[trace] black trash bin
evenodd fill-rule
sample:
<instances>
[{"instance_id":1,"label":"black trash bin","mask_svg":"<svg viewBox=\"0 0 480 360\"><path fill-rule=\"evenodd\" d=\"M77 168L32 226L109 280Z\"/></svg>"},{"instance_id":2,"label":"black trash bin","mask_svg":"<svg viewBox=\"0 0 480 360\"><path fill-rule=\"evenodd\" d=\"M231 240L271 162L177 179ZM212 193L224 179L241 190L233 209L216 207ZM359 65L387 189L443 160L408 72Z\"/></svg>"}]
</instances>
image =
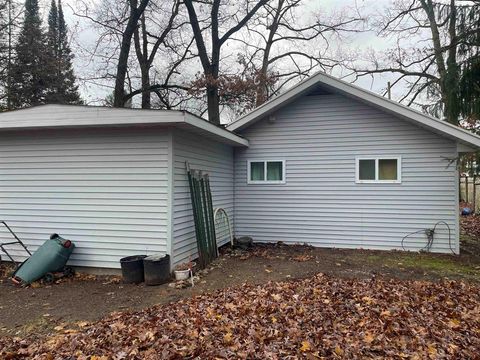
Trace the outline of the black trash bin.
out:
<instances>
[{"instance_id":1,"label":"black trash bin","mask_svg":"<svg viewBox=\"0 0 480 360\"><path fill-rule=\"evenodd\" d=\"M143 259L144 265L144 277L146 285L159 285L165 283L169 281L171 277L170 270L170 255L153 255L147 257Z\"/></svg>"},{"instance_id":2,"label":"black trash bin","mask_svg":"<svg viewBox=\"0 0 480 360\"><path fill-rule=\"evenodd\" d=\"M131 256L120 259L123 281L126 283L140 283L144 281L144 266L143 261L148 255L134 255L136 256Z\"/></svg>"}]
</instances>

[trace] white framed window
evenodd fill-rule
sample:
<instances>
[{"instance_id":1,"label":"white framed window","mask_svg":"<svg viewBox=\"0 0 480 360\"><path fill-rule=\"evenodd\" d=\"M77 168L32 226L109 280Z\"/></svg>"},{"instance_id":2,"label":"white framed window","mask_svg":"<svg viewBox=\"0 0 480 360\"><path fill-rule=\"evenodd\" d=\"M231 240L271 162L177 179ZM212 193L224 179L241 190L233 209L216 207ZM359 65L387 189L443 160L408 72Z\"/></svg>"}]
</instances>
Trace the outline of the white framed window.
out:
<instances>
[{"instance_id":1,"label":"white framed window","mask_svg":"<svg viewBox=\"0 0 480 360\"><path fill-rule=\"evenodd\" d=\"M247 184L285 184L285 160L247 160Z\"/></svg>"},{"instance_id":2,"label":"white framed window","mask_svg":"<svg viewBox=\"0 0 480 360\"><path fill-rule=\"evenodd\" d=\"M356 183L401 183L401 156L366 156L364 157L356 157Z\"/></svg>"}]
</instances>

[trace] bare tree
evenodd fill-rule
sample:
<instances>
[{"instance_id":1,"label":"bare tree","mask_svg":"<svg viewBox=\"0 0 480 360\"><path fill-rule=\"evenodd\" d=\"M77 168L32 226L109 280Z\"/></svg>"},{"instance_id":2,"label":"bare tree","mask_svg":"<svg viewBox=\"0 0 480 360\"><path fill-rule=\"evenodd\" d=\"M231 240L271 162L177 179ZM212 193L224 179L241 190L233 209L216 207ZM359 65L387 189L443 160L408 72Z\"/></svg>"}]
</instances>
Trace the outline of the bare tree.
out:
<instances>
[{"instance_id":1,"label":"bare tree","mask_svg":"<svg viewBox=\"0 0 480 360\"><path fill-rule=\"evenodd\" d=\"M143 14L140 21L140 26L134 31L134 39L136 54L140 68L141 74L141 88L132 92L126 96L127 99L141 93L142 99L142 108L151 108L151 92L155 92L167 108L171 106L165 99L165 97L161 90L178 88L187 92L187 87L180 85L173 85L168 82L182 62L189 58L190 48L194 38L187 44L182 43L171 46L167 40L167 36L173 31L179 29L186 24L185 22L175 23L175 19L179 13L180 1L175 0L168 21L159 35L155 35L149 32L147 28L146 16ZM166 72L163 82L151 85L150 71L158 51L162 45L172 52L178 55L179 47L182 52ZM150 39L154 40L152 43Z\"/></svg>"},{"instance_id":2,"label":"bare tree","mask_svg":"<svg viewBox=\"0 0 480 360\"><path fill-rule=\"evenodd\" d=\"M374 24L378 29L378 35L395 39L395 46L386 52L386 56L382 56L376 53L371 54L369 61L371 65L366 67L355 64L351 66L357 77L375 74L393 73L397 75L391 86L393 87L401 84L407 88L399 100L411 105L415 104L420 106L426 111L439 117L443 117L449 122L455 124L459 123L460 105L458 99L458 88L462 68L468 58L465 52L458 52L461 47L467 45L471 34L479 31L478 25L472 28L459 27L459 22L464 22L471 12L477 11L480 4L476 1L459 1L451 0L447 3L431 0L396 0L392 8L386 10Z\"/></svg>"},{"instance_id":3,"label":"bare tree","mask_svg":"<svg viewBox=\"0 0 480 360\"><path fill-rule=\"evenodd\" d=\"M306 0L275 0L269 2L259 9L243 29L231 37L237 56L236 62L222 60L223 70L215 83L218 87L219 102L223 113L223 120L236 117L260 105L285 87L306 77L316 70L331 71L338 65L342 65L347 59L346 53L341 51L338 43L348 41L348 34L362 31L362 19L356 9L344 8L327 12L308 9ZM202 75L193 82L192 91L197 94L209 85L209 79ZM332 41L336 46L329 47Z\"/></svg>"},{"instance_id":4,"label":"bare tree","mask_svg":"<svg viewBox=\"0 0 480 360\"><path fill-rule=\"evenodd\" d=\"M223 45L236 33L243 28L256 12L270 0L264 0L254 1L246 0L244 13L226 14L221 13L222 0L213 0L207 3L210 7L210 16L209 37L211 38L210 51L207 48L200 20L194 5L195 0L183 0L187 8L192 29L203 70L203 74L206 80L206 92L208 111L208 117L209 121L216 124L220 124L220 109L219 86L218 82L220 71L221 50ZM220 29L226 27L230 19L234 19L233 24L220 36ZM201 5L206 5L204 1Z\"/></svg>"},{"instance_id":5,"label":"bare tree","mask_svg":"<svg viewBox=\"0 0 480 360\"><path fill-rule=\"evenodd\" d=\"M362 31L361 27L363 20L356 9L346 9L340 13L326 13L306 15L305 0L276 0L265 5L262 11L258 12L248 27L250 37L255 37L259 39L257 43L242 39L251 54L244 61L246 66L256 68L257 78L256 106L260 105L290 83L307 76L316 70L331 71L335 66L342 65L345 60L338 52L334 54L330 49L330 42L335 41L337 46L345 37L346 33L356 33ZM279 63L283 71L278 71Z\"/></svg>"},{"instance_id":6,"label":"bare tree","mask_svg":"<svg viewBox=\"0 0 480 360\"><path fill-rule=\"evenodd\" d=\"M113 106L116 71L119 59L120 48L122 40L123 30L128 19L129 15L129 5L128 1L122 1L104 0L97 2L94 0L77 0L74 6L70 7L74 15L79 18L83 25L81 31L88 31L89 34L94 34L95 38L90 42L78 42L76 48L76 57L81 58L84 63L84 67L83 71L78 73L79 81L86 87L93 87L99 90L107 90L109 94L106 102L109 106ZM130 67L128 67L126 78L130 78L128 73ZM93 101L98 102L100 98L94 98Z\"/></svg>"},{"instance_id":7,"label":"bare tree","mask_svg":"<svg viewBox=\"0 0 480 360\"><path fill-rule=\"evenodd\" d=\"M136 106L135 97L141 96L141 107L146 108L154 107L165 108L182 108L192 111L199 111L202 107L193 95L188 93L189 88L187 78L191 78L194 73L190 74L184 68L195 67L188 63L195 58L196 54L191 51L193 39L188 21L188 15L180 12L180 1L174 0L166 2L151 0L142 14L133 34L133 40L135 52L128 57L126 67L123 94L123 100L124 106ZM96 5L82 1L77 5L75 14L89 21L98 35L97 43L89 49L85 47L81 49L91 61L92 75L83 78L85 83L112 89L113 93L104 100L107 105L114 106L114 90L110 85L118 80L116 74L120 58L121 47L125 25L128 21L130 16L130 6L127 1L121 2L105 0ZM151 94L158 95L153 100Z\"/></svg>"}]
</instances>

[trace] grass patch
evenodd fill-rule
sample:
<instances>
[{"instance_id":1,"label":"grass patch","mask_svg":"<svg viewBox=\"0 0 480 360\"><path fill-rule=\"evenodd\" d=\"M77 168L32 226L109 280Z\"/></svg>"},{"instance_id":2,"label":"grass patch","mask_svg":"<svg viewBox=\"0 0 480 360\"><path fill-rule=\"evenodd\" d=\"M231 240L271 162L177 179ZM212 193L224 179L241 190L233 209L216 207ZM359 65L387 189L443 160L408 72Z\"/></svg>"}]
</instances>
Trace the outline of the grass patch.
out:
<instances>
[{"instance_id":1,"label":"grass patch","mask_svg":"<svg viewBox=\"0 0 480 360\"><path fill-rule=\"evenodd\" d=\"M411 271L422 272L442 277L463 277L473 280L480 281L480 268L479 264L469 264L456 257L439 254L415 253L391 251L393 252L381 252L377 254L369 254L364 257L366 264L372 266L374 265L402 271L406 270Z\"/></svg>"},{"instance_id":2,"label":"grass patch","mask_svg":"<svg viewBox=\"0 0 480 360\"><path fill-rule=\"evenodd\" d=\"M407 257L403 259L404 265L411 267L418 267L431 270L446 272L469 273L474 273L475 270L465 265L449 259L433 258L421 256L416 257Z\"/></svg>"}]
</instances>

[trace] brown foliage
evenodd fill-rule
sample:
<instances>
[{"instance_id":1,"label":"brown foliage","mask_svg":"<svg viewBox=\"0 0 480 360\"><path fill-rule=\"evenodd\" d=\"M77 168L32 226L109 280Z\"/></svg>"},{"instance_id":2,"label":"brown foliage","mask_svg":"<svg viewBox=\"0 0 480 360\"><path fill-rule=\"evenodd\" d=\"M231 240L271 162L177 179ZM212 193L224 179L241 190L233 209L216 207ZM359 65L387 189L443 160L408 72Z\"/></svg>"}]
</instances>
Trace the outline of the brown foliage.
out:
<instances>
[{"instance_id":1,"label":"brown foliage","mask_svg":"<svg viewBox=\"0 0 480 360\"><path fill-rule=\"evenodd\" d=\"M201 95L207 87L214 86L218 88L220 100L221 104L232 107L243 106L243 113L256 107L257 90L260 83L269 88L274 86L278 79L276 75L272 73L265 76L258 71L250 69L242 74L230 75L220 75L216 78L202 74L198 74L196 78L192 83L189 93L196 96Z\"/></svg>"},{"instance_id":2,"label":"brown foliage","mask_svg":"<svg viewBox=\"0 0 480 360\"><path fill-rule=\"evenodd\" d=\"M165 306L153 307L136 313L117 313L95 324L82 326L78 329L59 329L58 334L45 339L0 339L0 358L63 359L73 356L77 359L114 359L251 358L265 359L322 358L436 359L445 358L458 359L477 358L480 347L480 287L462 282L448 281L438 283L376 279L365 280L337 279L320 274L308 279L255 286L246 285L195 297Z\"/></svg>"}]
</instances>

